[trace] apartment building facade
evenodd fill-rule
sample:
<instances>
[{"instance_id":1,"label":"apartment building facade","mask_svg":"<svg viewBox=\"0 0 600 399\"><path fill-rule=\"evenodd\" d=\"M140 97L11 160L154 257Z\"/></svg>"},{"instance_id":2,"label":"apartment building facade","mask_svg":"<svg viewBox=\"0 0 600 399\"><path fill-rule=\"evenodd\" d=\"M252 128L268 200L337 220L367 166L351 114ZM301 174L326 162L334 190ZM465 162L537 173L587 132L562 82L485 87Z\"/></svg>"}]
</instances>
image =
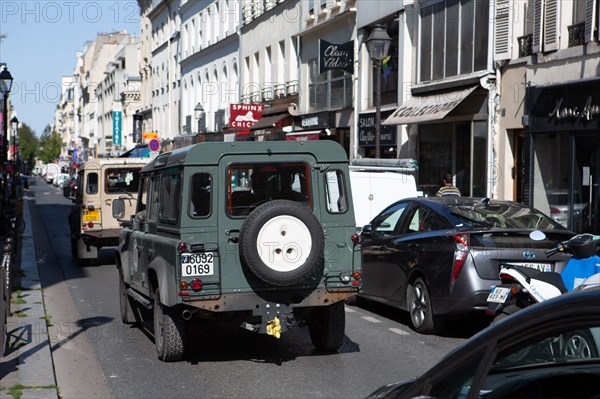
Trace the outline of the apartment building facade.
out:
<instances>
[{"instance_id":1,"label":"apartment building facade","mask_svg":"<svg viewBox=\"0 0 600 399\"><path fill-rule=\"evenodd\" d=\"M598 41L598 28L600 24L599 0L555 1L524 0L520 1L497 1L495 57L501 71L501 99L498 115L500 131L499 147L505 161L504 174L500 176L499 194L507 198L527 203L552 216L574 231L600 232L600 200L600 140L600 48Z\"/></svg>"}]
</instances>

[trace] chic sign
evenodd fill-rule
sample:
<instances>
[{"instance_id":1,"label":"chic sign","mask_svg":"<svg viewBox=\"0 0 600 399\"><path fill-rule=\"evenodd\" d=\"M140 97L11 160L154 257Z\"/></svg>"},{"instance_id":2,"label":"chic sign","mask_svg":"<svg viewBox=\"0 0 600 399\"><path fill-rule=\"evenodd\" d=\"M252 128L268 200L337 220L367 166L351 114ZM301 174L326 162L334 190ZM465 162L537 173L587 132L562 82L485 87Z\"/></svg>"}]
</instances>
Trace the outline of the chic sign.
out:
<instances>
[{"instance_id":1,"label":"chic sign","mask_svg":"<svg viewBox=\"0 0 600 399\"><path fill-rule=\"evenodd\" d=\"M334 44L321 39L319 41L319 74L333 69L340 69L352 74L354 67L354 41L350 41L342 44Z\"/></svg>"}]
</instances>

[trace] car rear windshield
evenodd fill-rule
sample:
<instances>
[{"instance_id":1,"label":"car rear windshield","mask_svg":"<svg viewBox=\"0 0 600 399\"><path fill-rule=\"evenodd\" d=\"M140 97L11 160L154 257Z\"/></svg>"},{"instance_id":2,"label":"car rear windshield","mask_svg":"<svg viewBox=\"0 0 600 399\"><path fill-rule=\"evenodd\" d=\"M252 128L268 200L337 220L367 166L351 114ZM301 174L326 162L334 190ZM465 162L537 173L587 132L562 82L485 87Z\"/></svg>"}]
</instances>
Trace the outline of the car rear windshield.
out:
<instances>
[{"instance_id":1,"label":"car rear windshield","mask_svg":"<svg viewBox=\"0 0 600 399\"><path fill-rule=\"evenodd\" d=\"M479 205L460 206L452 206L452 214L468 225L475 227L504 228L521 228L547 230L561 228L557 224L548 217L536 210L525 207L506 204L497 204Z\"/></svg>"},{"instance_id":2,"label":"car rear windshield","mask_svg":"<svg viewBox=\"0 0 600 399\"><path fill-rule=\"evenodd\" d=\"M310 207L311 203L309 168L307 164L301 163L258 163L254 164L232 164L228 170L228 214L232 216L239 216L248 214L259 205L271 199L286 199L302 203Z\"/></svg>"},{"instance_id":3,"label":"car rear windshield","mask_svg":"<svg viewBox=\"0 0 600 399\"><path fill-rule=\"evenodd\" d=\"M106 193L117 193L121 192L137 193L140 179L140 168L108 168L105 174L106 178L105 185Z\"/></svg>"}]
</instances>

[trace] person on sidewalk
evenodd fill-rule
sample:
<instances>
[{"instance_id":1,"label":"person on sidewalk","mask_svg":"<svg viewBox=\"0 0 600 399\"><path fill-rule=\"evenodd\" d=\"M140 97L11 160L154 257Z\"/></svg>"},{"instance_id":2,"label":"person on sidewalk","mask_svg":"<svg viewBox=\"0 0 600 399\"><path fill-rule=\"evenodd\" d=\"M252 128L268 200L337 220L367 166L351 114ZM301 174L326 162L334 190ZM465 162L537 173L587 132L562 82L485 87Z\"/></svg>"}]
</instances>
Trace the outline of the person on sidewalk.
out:
<instances>
[{"instance_id":1,"label":"person on sidewalk","mask_svg":"<svg viewBox=\"0 0 600 399\"><path fill-rule=\"evenodd\" d=\"M453 185L452 180L452 175L447 173L443 179L443 186L441 187L440 188L436 194L436 196L461 196L461 193L459 189Z\"/></svg>"}]
</instances>

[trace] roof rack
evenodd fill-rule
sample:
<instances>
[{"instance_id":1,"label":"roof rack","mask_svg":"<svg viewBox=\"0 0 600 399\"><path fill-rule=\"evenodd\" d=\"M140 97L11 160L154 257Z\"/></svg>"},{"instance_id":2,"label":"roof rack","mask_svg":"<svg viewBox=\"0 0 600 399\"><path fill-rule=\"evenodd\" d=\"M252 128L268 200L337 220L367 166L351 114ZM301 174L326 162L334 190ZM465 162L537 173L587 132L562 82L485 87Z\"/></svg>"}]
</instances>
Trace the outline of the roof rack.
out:
<instances>
[{"instance_id":1,"label":"roof rack","mask_svg":"<svg viewBox=\"0 0 600 399\"><path fill-rule=\"evenodd\" d=\"M411 158L395 159L363 158L355 158L350 163L350 168L354 169L387 171L402 172L416 172L418 169L418 165L416 160Z\"/></svg>"}]
</instances>

